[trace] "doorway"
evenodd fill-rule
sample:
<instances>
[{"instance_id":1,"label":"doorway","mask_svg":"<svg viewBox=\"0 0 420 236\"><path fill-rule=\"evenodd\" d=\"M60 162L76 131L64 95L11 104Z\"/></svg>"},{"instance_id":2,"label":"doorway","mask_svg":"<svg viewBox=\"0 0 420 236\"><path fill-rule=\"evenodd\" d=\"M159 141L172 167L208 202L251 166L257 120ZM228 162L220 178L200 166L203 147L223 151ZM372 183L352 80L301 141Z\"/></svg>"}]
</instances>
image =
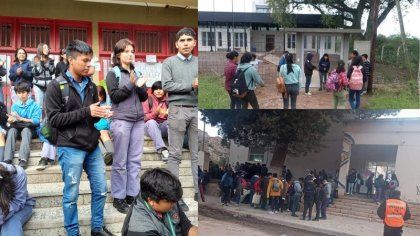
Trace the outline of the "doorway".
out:
<instances>
[{"instance_id":1,"label":"doorway","mask_svg":"<svg viewBox=\"0 0 420 236\"><path fill-rule=\"evenodd\" d=\"M275 35L266 35L266 52L272 51L275 47Z\"/></svg>"}]
</instances>

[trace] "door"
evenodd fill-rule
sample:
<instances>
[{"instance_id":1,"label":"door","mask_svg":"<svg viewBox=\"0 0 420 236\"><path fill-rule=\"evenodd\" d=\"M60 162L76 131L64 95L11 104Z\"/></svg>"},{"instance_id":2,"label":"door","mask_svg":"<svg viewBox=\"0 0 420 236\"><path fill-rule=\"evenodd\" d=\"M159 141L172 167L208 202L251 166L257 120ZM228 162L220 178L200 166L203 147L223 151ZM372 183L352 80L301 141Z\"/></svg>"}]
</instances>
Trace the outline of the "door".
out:
<instances>
[{"instance_id":1,"label":"door","mask_svg":"<svg viewBox=\"0 0 420 236\"><path fill-rule=\"evenodd\" d=\"M273 35L266 35L266 50L267 52L272 51L275 47L275 36Z\"/></svg>"}]
</instances>

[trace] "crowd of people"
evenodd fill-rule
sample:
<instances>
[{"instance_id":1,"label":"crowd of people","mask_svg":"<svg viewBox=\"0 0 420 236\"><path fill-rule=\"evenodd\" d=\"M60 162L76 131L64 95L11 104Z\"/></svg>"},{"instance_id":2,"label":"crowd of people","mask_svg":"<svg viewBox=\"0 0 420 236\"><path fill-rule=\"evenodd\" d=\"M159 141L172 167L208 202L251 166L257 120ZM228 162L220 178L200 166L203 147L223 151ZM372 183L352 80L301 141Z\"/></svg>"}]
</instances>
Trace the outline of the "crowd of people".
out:
<instances>
[{"instance_id":1,"label":"crowd of people","mask_svg":"<svg viewBox=\"0 0 420 236\"><path fill-rule=\"evenodd\" d=\"M198 201L198 149L197 128L198 60L191 54L196 45L196 34L191 28L183 28L177 32L175 44L179 53L164 60L162 67L162 81L155 82L150 89L145 86L147 78L134 68L135 44L128 39L121 39L115 44L112 61L113 67L106 76L106 88L95 84L91 78L95 70L91 63L93 55L91 46L80 40L73 41L64 49L60 50L60 61L56 66L50 57L49 46L42 42L38 47L38 54L29 62L25 48L16 48L15 61L9 72L9 78L12 83L12 106L9 114L4 103L0 103L0 235L23 235L22 226L30 217L36 200L28 194L25 170L30 156L31 140L38 137L43 141L42 154L36 170L43 170L58 159L63 175L63 199L64 227L68 235L80 235L77 204L82 171L88 173L92 195L92 210L91 235L113 235L104 225L104 208L107 190L104 164L111 165L111 193L114 208L127 215L122 235L139 235L143 233L159 235L198 235L198 230L190 222L183 212L190 210L182 198L183 192L178 178L183 144L186 136L191 156L191 165L195 191L194 200ZM145 173L140 180L141 160L144 144L144 135L150 136L160 156L168 165L168 170L154 169ZM18 165L12 164L17 138L21 139ZM4 62L0 62L0 75L4 75ZM139 224L139 218L150 225ZM169 145L164 142L167 137Z\"/></svg>"},{"instance_id":2,"label":"crowd of people","mask_svg":"<svg viewBox=\"0 0 420 236\"><path fill-rule=\"evenodd\" d=\"M228 206L233 203L237 205L244 204L266 211L270 214L275 214L289 212L292 217L298 217L297 212L302 211L301 219L317 221L321 219L327 219L327 207L333 203L333 199L336 195L337 184L335 180L324 171L308 170L305 176L301 177L294 177L290 169L284 166L281 174L269 172L266 164L236 163L232 168L229 164L222 170L215 164L211 163L209 167L209 171L203 173L202 181L203 187L213 178L218 178L221 190L221 202L223 206ZM315 205L315 213L312 212Z\"/></svg>"},{"instance_id":3,"label":"crowd of people","mask_svg":"<svg viewBox=\"0 0 420 236\"><path fill-rule=\"evenodd\" d=\"M326 53L321 57L317 66L313 64L314 53L309 53L306 55L303 70L298 64L294 63L294 58L293 54L286 51L281 56L277 66L278 76L284 79L285 92L282 92L283 108L289 110L289 104L292 110L297 108L297 98L303 83L301 77L305 76L304 91L304 96L312 96L310 89L314 70L318 70L320 79L319 90L326 90L332 93L334 108L345 109L346 91L349 93L348 101L352 109L359 109L360 105L360 96L366 92L367 81L369 77L371 68L367 54L359 55L358 50L352 50L347 69L343 60L338 61L337 65L333 68L330 62L330 56ZM226 54L227 62L224 69L224 75L225 79L224 86L230 98L230 109L248 109L248 103L254 109L260 109L255 92L257 85L264 87L264 82L258 72L258 67L259 61L256 55L245 51L240 58L238 51L231 51Z\"/></svg>"}]
</instances>

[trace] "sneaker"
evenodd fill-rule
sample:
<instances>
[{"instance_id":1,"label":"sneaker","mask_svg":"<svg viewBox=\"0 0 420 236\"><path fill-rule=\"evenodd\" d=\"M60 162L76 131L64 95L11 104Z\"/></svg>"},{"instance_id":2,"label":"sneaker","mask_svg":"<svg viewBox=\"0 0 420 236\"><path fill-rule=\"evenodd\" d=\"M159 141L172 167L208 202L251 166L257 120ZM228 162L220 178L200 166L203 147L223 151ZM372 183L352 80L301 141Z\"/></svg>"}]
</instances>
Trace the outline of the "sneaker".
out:
<instances>
[{"instance_id":1,"label":"sneaker","mask_svg":"<svg viewBox=\"0 0 420 236\"><path fill-rule=\"evenodd\" d=\"M275 214L278 214L280 212L278 211L274 211Z\"/></svg>"},{"instance_id":2,"label":"sneaker","mask_svg":"<svg viewBox=\"0 0 420 236\"><path fill-rule=\"evenodd\" d=\"M162 157L162 161L167 162L169 157L169 151L167 149L163 149L165 150L162 150L161 157Z\"/></svg>"},{"instance_id":3,"label":"sneaker","mask_svg":"<svg viewBox=\"0 0 420 236\"><path fill-rule=\"evenodd\" d=\"M126 202L125 199L120 199L114 198L113 205L120 213L127 214L129 209L129 207Z\"/></svg>"},{"instance_id":4,"label":"sneaker","mask_svg":"<svg viewBox=\"0 0 420 236\"><path fill-rule=\"evenodd\" d=\"M42 170L46 169L46 168L48 165L48 158L44 157L42 157L39 162L36 168L36 170Z\"/></svg>"},{"instance_id":5,"label":"sneaker","mask_svg":"<svg viewBox=\"0 0 420 236\"><path fill-rule=\"evenodd\" d=\"M293 217L298 217L298 215L294 214L290 215Z\"/></svg>"},{"instance_id":6,"label":"sneaker","mask_svg":"<svg viewBox=\"0 0 420 236\"><path fill-rule=\"evenodd\" d=\"M27 161L22 159L20 160L18 165L24 169L26 169L27 165Z\"/></svg>"},{"instance_id":7,"label":"sneaker","mask_svg":"<svg viewBox=\"0 0 420 236\"><path fill-rule=\"evenodd\" d=\"M319 218L315 218L313 219L311 220L313 221L319 221Z\"/></svg>"},{"instance_id":8,"label":"sneaker","mask_svg":"<svg viewBox=\"0 0 420 236\"><path fill-rule=\"evenodd\" d=\"M127 195L125 199L125 200L128 205L130 205L134 202L135 198L133 196L129 196Z\"/></svg>"},{"instance_id":9,"label":"sneaker","mask_svg":"<svg viewBox=\"0 0 420 236\"><path fill-rule=\"evenodd\" d=\"M270 211L269 214L274 214L274 212L272 211Z\"/></svg>"},{"instance_id":10,"label":"sneaker","mask_svg":"<svg viewBox=\"0 0 420 236\"><path fill-rule=\"evenodd\" d=\"M184 199L180 199L178 202L179 205L182 211L185 212L189 211L189 208L183 200ZM225 204L226 206L228 205L226 204Z\"/></svg>"},{"instance_id":11,"label":"sneaker","mask_svg":"<svg viewBox=\"0 0 420 236\"><path fill-rule=\"evenodd\" d=\"M307 96L312 96L312 93L310 92L304 94Z\"/></svg>"},{"instance_id":12,"label":"sneaker","mask_svg":"<svg viewBox=\"0 0 420 236\"><path fill-rule=\"evenodd\" d=\"M91 230L91 236L114 236L114 234L112 234L105 226L99 231L95 231Z\"/></svg>"}]
</instances>

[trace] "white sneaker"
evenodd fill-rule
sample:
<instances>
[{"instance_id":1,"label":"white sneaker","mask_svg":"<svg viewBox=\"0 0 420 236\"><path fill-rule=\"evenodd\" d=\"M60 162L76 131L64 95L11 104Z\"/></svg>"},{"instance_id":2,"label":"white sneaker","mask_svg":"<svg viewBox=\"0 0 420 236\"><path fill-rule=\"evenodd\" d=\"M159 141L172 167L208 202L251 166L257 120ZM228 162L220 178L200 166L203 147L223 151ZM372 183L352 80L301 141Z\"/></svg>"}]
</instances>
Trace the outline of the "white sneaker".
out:
<instances>
[{"instance_id":1,"label":"white sneaker","mask_svg":"<svg viewBox=\"0 0 420 236\"><path fill-rule=\"evenodd\" d=\"M169 157L169 153L168 150L164 149L166 150L162 150L161 157L162 155L162 161L167 162Z\"/></svg>"},{"instance_id":2,"label":"white sneaker","mask_svg":"<svg viewBox=\"0 0 420 236\"><path fill-rule=\"evenodd\" d=\"M276 214L277 214L280 212L278 211L273 212Z\"/></svg>"},{"instance_id":3,"label":"white sneaker","mask_svg":"<svg viewBox=\"0 0 420 236\"><path fill-rule=\"evenodd\" d=\"M272 211L270 211L269 214L274 214L274 212Z\"/></svg>"},{"instance_id":4,"label":"white sneaker","mask_svg":"<svg viewBox=\"0 0 420 236\"><path fill-rule=\"evenodd\" d=\"M310 92L304 94L307 96L312 96L312 93Z\"/></svg>"}]
</instances>

